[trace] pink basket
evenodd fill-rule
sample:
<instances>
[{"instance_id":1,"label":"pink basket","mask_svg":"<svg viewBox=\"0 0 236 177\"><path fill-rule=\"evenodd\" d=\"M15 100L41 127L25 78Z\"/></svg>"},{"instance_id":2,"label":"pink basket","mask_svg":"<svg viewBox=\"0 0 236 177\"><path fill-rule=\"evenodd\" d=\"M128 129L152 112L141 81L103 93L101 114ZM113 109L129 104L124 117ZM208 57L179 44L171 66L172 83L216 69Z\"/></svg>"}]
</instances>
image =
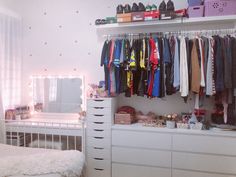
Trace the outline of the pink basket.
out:
<instances>
[{"instance_id":1,"label":"pink basket","mask_svg":"<svg viewBox=\"0 0 236 177\"><path fill-rule=\"evenodd\" d=\"M193 7L189 7L188 10L188 14L190 18L199 17L203 17L204 15L204 6L191 6Z\"/></svg>"},{"instance_id":2,"label":"pink basket","mask_svg":"<svg viewBox=\"0 0 236 177\"><path fill-rule=\"evenodd\" d=\"M236 14L236 0L205 0L205 16L219 16L228 15L232 15Z\"/></svg>"}]
</instances>

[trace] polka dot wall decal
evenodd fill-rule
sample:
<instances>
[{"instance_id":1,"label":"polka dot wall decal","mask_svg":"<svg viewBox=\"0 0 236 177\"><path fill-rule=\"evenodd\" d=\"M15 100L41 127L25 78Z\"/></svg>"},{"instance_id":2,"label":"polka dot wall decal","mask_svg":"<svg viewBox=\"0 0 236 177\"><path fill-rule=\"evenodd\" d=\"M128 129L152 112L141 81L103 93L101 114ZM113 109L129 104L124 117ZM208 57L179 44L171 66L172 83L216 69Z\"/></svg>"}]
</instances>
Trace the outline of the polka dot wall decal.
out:
<instances>
[{"instance_id":1,"label":"polka dot wall decal","mask_svg":"<svg viewBox=\"0 0 236 177\"><path fill-rule=\"evenodd\" d=\"M88 51L88 55L91 55L90 51L89 53Z\"/></svg>"},{"instance_id":2,"label":"polka dot wall decal","mask_svg":"<svg viewBox=\"0 0 236 177\"><path fill-rule=\"evenodd\" d=\"M76 67L75 69L74 67L73 71L77 71Z\"/></svg>"},{"instance_id":3,"label":"polka dot wall decal","mask_svg":"<svg viewBox=\"0 0 236 177\"><path fill-rule=\"evenodd\" d=\"M62 54L62 53L60 53L59 55L61 58Z\"/></svg>"},{"instance_id":4,"label":"polka dot wall decal","mask_svg":"<svg viewBox=\"0 0 236 177\"><path fill-rule=\"evenodd\" d=\"M33 27L29 26L29 30L33 29L31 28Z\"/></svg>"},{"instance_id":5,"label":"polka dot wall decal","mask_svg":"<svg viewBox=\"0 0 236 177\"><path fill-rule=\"evenodd\" d=\"M79 12L77 9L76 13L78 14Z\"/></svg>"},{"instance_id":6,"label":"polka dot wall decal","mask_svg":"<svg viewBox=\"0 0 236 177\"><path fill-rule=\"evenodd\" d=\"M48 71L46 68L44 70L45 72Z\"/></svg>"},{"instance_id":7,"label":"polka dot wall decal","mask_svg":"<svg viewBox=\"0 0 236 177\"><path fill-rule=\"evenodd\" d=\"M78 40L73 41L76 43L78 43Z\"/></svg>"},{"instance_id":8,"label":"polka dot wall decal","mask_svg":"<svg viewBox=\"0 0 236 177\"><path fill-rule=\"evenodd\" d=\"M59 28L62 28L62 25L59 25Z\"/></svg>"},{"instance_id":9,"label":"polka dot wall decal","mask_svg":"<svg viewBox=\"0 0 236 177\"><path fill-rule=\"evenodd\" d=\"M110 6L106 7L110 9L112 7Z\"/></svg>"},{"instance_id":10,"label":"polka dot wall decal","mask_svg":"<svg viewBox=\"0 0 236 177\"><path fill-rule=\"evenodd\" d=\"M90 27L92 24L93 23L89 23Z\"/></svg>"},{"instance_id":11,"label":"polka dot wall decal","mask_svg":"<svg viewBox=\"0 0 236 177\"><path fill-rule=\"evenodd\" d=\"M34 55L30 54L28 55L31 57Z\"/></svg>"},{"instance_id":12,"label":"polka dot wall decal","mask_svg":"<svg viewBox=\"0 0 236 177\"><path fill-rule=\"evenodd\" d=\"M44 45L47 45L49 43L45 42L44 41Z\"/></svg>"},{"instance_id":13,"label":"polka dot wall decal","mask_svg":"<svg viewBox=\"0 0 236 177\"><path fill-rule=\"evenodd\" d=\"M47 12L44 12L44 15L47 15Z\"/></svg>"}]
</instances>

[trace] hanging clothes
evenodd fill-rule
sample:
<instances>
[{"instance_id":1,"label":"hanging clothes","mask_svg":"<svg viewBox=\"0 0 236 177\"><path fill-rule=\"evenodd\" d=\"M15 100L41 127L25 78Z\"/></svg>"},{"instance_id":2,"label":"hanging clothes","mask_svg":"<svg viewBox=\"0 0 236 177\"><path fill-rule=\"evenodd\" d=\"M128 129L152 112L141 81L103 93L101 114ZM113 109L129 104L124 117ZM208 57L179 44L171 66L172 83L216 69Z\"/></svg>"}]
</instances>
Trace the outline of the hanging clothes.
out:
<instances>
[{"instance_id":1,"label":"hanging clothes","mask_svg":"<svg viewBox=\"0 0 236 177\"><path fill-rule=\"evenodd\" d=\"M193 45L191 53L191 64L192 72L191 87L191 91L198 94L200 91L201 74L199 60L197 49L197 41L198 43L197 39L194 39L193 41Z\"/></svg>"},{"instance_id":2,"label":"hanging clothes","mask_svg":"<svg viewBox=\"0 0 236 177\"><path fill-rule=\"evenodd\" d=\"M212 36L201 36L191 37L179 36L181 37L159 35L155 36L131 39L116 39L106 40L103 45L100 65L104 68L105 80L105 90L107 90L109 96L113 96L124 93L126 97L130 97L134 95L151 98L162 98L180 91L181 95L186 101L190 92L195 94L196 108L200 107L201 100L206 96L215 96L217 103L225 106L225 114L223 122L232 124L235 120L235 116L236 76L236 41L235 37L227 35L223 37L218 35Z\"/></svg>"},{"instance_id":3,"label":"hanging clothes","mask_svg":"<svg viewBox=\"0 0 236 177\"><path fill-rule=\"evenodd\" d=\"M186 47L186 42L184 37L183 36L180 40L180 92L182 97L187 97L189 93L189 89L188 68L187 56Z\"/></svg>"}]
</instances>

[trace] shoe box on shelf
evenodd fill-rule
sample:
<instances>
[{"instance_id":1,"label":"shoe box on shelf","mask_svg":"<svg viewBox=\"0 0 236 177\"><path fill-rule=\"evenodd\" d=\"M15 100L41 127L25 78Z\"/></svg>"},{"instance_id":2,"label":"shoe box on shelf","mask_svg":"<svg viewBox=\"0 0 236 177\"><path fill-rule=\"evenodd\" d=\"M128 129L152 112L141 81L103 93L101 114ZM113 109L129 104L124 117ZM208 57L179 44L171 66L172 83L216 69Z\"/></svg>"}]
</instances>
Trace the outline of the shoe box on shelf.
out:
<instances>
[{"instance_id":1,"label":"shoe box on shelf","mask_svg":"<svg viewBox=\"0 0 236 177\"><path fill-rule=\"evenodd\" d=\"M158 10L154 11L144 12L144 17L145 21L154 20L159 19L160 15L160 12Z\"/></svg>"},{"instance_id":2,"label":"shoe box on shelf","mask_svg":"<svg viewBox=\"0 0 236 177\"><path fill-rule=\"evenodd\" d=\"M120 23L124 23L131 22L132 21L132 17L131 13L125 13L123 14L117 14L117 22Z\"/></svg>"}]
</instances>

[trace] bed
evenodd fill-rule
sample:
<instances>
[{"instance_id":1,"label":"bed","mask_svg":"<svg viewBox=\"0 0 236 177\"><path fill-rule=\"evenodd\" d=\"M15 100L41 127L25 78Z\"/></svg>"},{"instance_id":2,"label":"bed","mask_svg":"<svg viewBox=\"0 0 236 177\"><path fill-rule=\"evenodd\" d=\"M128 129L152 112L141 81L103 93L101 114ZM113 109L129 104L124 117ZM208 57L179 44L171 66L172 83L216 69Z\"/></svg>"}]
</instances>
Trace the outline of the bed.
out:
<instances>
[{"instance_id":1,"label":"bed","mask_svg":"<svg viewBox=\"0 0 236 177\"><path fill-rule=\"evenodd\" d=\"M5 144L0 144L0 177L66 177L78 177L82 176L83 168L85 159L84 154L84 125L82 120L74 119L63 121L63 119L38 118L34 118L23 121L1 121L1 129L4 130L1 134L5 134ZM65 146L59 146L64 142Z\"/></svg>"}]
</instances>

